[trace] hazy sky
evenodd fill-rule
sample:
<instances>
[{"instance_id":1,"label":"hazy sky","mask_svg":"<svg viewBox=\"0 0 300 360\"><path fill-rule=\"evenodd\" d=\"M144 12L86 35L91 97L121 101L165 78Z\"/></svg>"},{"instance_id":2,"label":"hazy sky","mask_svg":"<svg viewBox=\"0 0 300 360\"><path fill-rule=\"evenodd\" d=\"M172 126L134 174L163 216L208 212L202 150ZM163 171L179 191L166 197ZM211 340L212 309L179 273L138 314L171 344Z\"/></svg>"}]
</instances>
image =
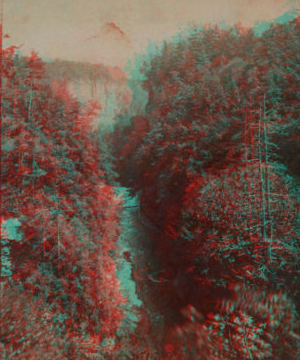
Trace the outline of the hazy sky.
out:
<instances>
[{"instance_id":1,"label":"hazy sky","mask_svg":"<svg viewBox=\"0 0 300 360\"><path fill-rule=\"evenodd\" d=\"M5 44L24 45L24 49L34 49L44 58L60 58L68 60L86 61L111 65L123 66L127 60L134 52L138 52L147 45L148 40L160 40L175 33L180 25L184 27L189 22L215 23L224 20L228 23L242 22L245 26L252 26L255 21L262 20L269 21L281 15L288 10L287 0L4 0L4 33L8 33L10 37ZM293 1L294 6L300 6L300 0Z\"/></svg>"}]
</instances>

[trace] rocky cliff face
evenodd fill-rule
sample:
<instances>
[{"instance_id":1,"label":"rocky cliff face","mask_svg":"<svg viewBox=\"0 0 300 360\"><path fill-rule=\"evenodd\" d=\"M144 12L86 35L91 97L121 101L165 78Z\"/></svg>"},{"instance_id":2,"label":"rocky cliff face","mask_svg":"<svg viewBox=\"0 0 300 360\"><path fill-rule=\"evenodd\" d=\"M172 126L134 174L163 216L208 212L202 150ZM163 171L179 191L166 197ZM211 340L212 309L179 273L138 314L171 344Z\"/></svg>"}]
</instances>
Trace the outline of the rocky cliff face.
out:
<instances>
[{"instance_id":1,"label":"rocky cliff face","mask_svg":"<svg viewBox=\"0 0 300 360\"><path fill-rule=\"evenodd\" d=\"M95 120L96 124L102 123L112 127L117 115L129 113L132 100L132 91L129 86L124 72L120 68L114 67L106 67L102 65L97 65L56 60L47 64L47 71L51 81L57 85L64 84L71 93L74 96L83 104L87 104L92 103L97 106L97 110Z\"/></svg>"}]
</instances>

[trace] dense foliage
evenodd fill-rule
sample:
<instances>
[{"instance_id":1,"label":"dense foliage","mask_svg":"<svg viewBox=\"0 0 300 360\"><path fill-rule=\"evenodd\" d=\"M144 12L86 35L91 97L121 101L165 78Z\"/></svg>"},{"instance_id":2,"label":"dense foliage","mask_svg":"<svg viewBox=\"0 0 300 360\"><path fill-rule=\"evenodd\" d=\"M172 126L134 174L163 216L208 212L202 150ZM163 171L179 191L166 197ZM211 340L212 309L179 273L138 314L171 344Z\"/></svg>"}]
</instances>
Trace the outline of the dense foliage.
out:
<instances>
[{"instance_id":1,"label":"dense foliage","mask_svg":"<svg viewBox=\"0 0 300 360\"><path fill-rule=\"evenodd\" d=\"M63 338L97 337L97 347L103 339L113 337L123 317L122 305L125 300L121 293L116 275L116 264L110 254L117 251L116 246L119 230L118 201L113 189L104 182L105 177L101 165L101 155L98 136L90 130L93 108L82 108L63 86L57 86L50 81L44 68L44 63L33 53L30 58L19 55L10 47L4 54L4 78L2 134L2 216L6 221L17 218L20 225L18 238L2 232L2 237L7 238L1 244L9 253L12 273L6 279L3 292L20 291L24 298L21 303L28 301L42 308L33 319L38 331L43 313L48 313L55 325L56 333ZM2 302L0 342L6 345L4 353L16 351L18 342L23 341L23 335L17 331L14 339L7 337L6 314L16 309L5 309L11 302L4 296ZM24 347L19 358L48 358L53 355L47 352L41 357L32 347L27 357ZM20 322L24 321L29 310L20 305ZM12 328L20 326L11 320ZM59 353L60 347L53 350Z\"/></svg>"},{"instance_id":2,"label":"dense foliage","mask_svg":"<svg viewBox=\"0 0 300 360\"><path fill-rule=\"evenodd\" d=\"M272 291L286 291L300 309L299 285L299 183L300 177L298 157L299 139L299 77L300 23L298 18L285 24L274 23L261 35L240 26L223 29L216 27L193 27L173 41L165 42L161 51L146 60L140 71L144 74L143 86L148 91L148 101L144 115L132 117L130 124L116 127L112 142L121 184L130 187L133 194L139 194L142 213L157 230L153 236L155 249L166 279L178 293L183 305L192 305L207 316L210 312L219 313L218 300L233 297L232 284L242 283ZM271 353L281 358L274 345L265 345L266 355L249 355L249 359L270 358ZM170 294L169 307L175 301L169 285L165 285L165 293ZM264 302L267 295L261 294L256 303ZM242 348L235 353L236 358L242 358ZM272 329L263 329L271 336Z\"/></svg>"}]
</instances>

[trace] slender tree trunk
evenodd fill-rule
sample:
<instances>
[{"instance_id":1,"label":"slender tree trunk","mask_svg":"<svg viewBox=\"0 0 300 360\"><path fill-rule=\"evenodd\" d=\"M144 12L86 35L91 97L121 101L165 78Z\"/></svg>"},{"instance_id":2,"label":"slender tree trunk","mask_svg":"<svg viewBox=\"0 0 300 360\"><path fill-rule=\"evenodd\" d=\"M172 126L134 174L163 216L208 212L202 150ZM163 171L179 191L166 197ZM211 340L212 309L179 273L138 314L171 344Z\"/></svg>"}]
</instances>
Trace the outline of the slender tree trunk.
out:
<instances>
[{"instance_id":1,"label":"slender tree trunk","mask_svg":"<svg viewBox=\"0 0 300 360\"><path fill-rule=\"evenodd\" d=\"M246 178L248 197L248 227L250 240L252 240L252 219L251 194L251 188L249 176L249 172L248 155L248 139L247 135L248 125L248 110L246 107L245 122L245 152L246 172Z\"/></svg>"},{"instance_id":2,"label":"slender tree trunk","mask_svg":"<svg viewBox=\"0 0 300 360\"><path fill-rule=\"evenodd\" d=\"M2 319L2 280L2 228L3 206L2 185L2 120L3 114L2 103L3 93L2 95L3 89L3 0L1 0L0 29L0 333L2 333L2 325L1 327ZM0 353L1 359L3 354L2 351L2 344L0 344L1 348Z\"/></svg>"},{"instance_id":3,"label":"slender tree trunk","mask_svg":"<svg viewBox=\"0 0 300 360\"><path fill-rule=\"evenodd\" d=\"M57 204L57 269L59 275L59 269L60 253L60 239L59 216L59 200L58 195L56 195L57 199L56 206Z\"/></svg>"},{"instance_id":4,"label":"slender tree trunk","mask_svg":"<svg viewBox=\"0 0 300 360\"><path fill-rule=\"evenodd\" d=\"M265 183L263 170L262 159L262 148L261 143L262 139L261 134L261 114L260 112L259 125L259 157L260 165L261 185L262 199L263 215L262 234L264 241L266 238L266 210L265 191Z\"/></svg>"},{"instance_id":5,"label":"slender tree trunk","mask_svg":"<svg viewBox=\"0 0 300 360\"><path fill-rule=\"evenodd\" d=\"M30 120L31 115L32 101L32 82L30 86L29 99L29 106L28 110L29 108L29 112L28 116Z\"/></svg>"},{"instance_id":6,"label":"slender tree trunk","mask_svg":"<svg viewBox=\"0 0 300 360\"><path fill-rule=\"evenodd\" d=\"M264 121L264 135L265 141L266 171L267 194L268 214L268 219L270 223L270 229L269 248L269 258L271 263L272 261L272 255L273 227L271 210L270 197L270 179L268 157L268 145L267 132L266 125L265 104L265 95L264 98L264 111L263 109L264 115L263 113Z\"/></svg>"},{"instance_id":7,"label":"slender tree trunk","mask_svg":"<svg viewBox=\"0 0 300 360\"><path fill-rule=\"evenodd\" d=\"M45 209L43 205L43 242L44 256L45 259L45 229L46 225L45 218Z\"/></svg>"},{"instance_id":8,"label":"slender tree trunk","mask_svg":"<svg viewBox=\"0 0 300 360\"><path fill-rule=\"evenodd\" d=\"M2 96L3 86L2 82L3 74L3 0L1 0L1 4L0 25L0 317L2 312L2 219L3 215L2 182L2 118L3 114L2 107L2 102L3 94ZM1 319L0 321L0 332L1 330Z\"/></svg>"}]
</instances>

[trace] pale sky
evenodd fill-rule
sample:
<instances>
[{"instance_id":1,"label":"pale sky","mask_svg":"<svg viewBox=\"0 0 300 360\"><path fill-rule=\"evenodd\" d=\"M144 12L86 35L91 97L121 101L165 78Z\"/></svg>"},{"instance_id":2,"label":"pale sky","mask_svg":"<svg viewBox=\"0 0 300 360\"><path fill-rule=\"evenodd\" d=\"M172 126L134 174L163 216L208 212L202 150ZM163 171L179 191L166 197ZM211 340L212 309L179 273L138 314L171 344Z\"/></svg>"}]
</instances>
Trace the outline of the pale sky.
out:
<instances>
[{"instance_id":1,"label":"pale sky","mask_svg":"<svg viewBox=\"0 0 300 360\"><path fill-rule=\"evenodd\" d=\"M4 33L9 33L10 39L5 40L5 44L19 45L24 44L24 50L35 50L42 58L49 59L59 58L67 60L84 61L122 67L134 52L138 52L147 46L148 40L159 41L178 32L179 26L184 27L190 22L215 23L224 20L229 24L240 22L246 26L251 26L257 21L269 21L285 13L290 7L287 0L4 0ZM300 0L293 0L293 5L300 8ZM112 29L112 23L122 31Z\"/></svg>"}]
</instances>

